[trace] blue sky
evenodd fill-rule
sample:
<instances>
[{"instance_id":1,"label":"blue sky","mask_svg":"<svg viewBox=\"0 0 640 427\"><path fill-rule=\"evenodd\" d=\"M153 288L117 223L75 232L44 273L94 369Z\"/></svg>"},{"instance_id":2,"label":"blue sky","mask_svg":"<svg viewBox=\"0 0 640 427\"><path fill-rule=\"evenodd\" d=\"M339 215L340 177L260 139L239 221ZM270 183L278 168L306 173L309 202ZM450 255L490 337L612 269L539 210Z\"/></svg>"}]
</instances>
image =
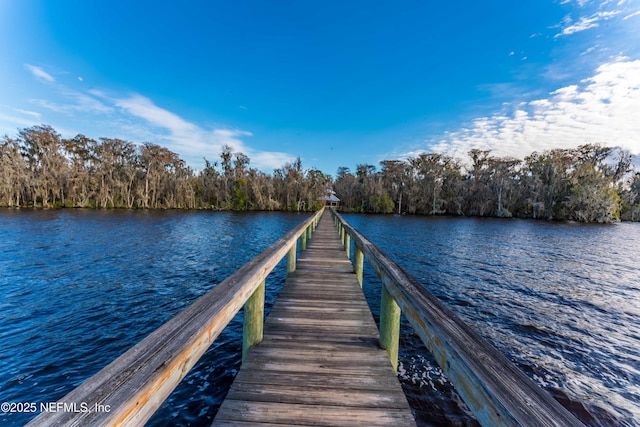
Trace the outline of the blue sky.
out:
<instances>
[{"instance_id":1,"label":"blue sky","mask_svg":"<svg viewBox=\"0 0 640 427\"><path fill-rule=\"evenodd\" d=\"M0 133L16 137L18 129L42 123L51 125L67 138L79 133L95 138L116 137L139 143L154 142L175 151L195 169L203 167L203 157L216 161L223 143L250 156L251 165L268 172L300 155L304 168L315 167L333 176L340 165L348 167L436 151L462 158L473 147L522 158L533 151L597 142L640 153L640 0L562 0L437 2L422 0L400 1L204 1L176 2L101 0L0 0Z\"/></svg>"}]
</instances>

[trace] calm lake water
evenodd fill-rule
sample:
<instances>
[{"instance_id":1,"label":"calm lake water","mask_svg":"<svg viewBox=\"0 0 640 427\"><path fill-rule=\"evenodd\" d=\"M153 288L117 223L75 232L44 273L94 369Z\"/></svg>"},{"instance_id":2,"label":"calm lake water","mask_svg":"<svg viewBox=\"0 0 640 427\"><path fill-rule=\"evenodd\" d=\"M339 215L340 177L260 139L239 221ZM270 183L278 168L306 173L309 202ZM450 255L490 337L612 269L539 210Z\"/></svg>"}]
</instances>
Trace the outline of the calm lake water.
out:
<instances>
[{"instance_id":1,"label":"calm lake water","mask_svg":"<svg viewBox=\"0 0 640 427\"><path fill-rule=\"evenodd\" d=\"M640 426L640 223L599 226L514 220L345 215L347 220L378 245L534 379L589 425ZM195 300L308 216L274 213L100 211L83 210L63 211L0 210L0 402L54 402ZM237 317L149 423L149 425L209 425L238 368L241 343L241 317ZM474 420L421 344L405 324L399 373L421 425L475 425ZM379 283L369 268L365 272L365 291L375 313L379 299ZM267 281L268 307L285 279L282 263ZM23 425L33 414L0 413L1 425Z\"/></svg>"}]
</instances>

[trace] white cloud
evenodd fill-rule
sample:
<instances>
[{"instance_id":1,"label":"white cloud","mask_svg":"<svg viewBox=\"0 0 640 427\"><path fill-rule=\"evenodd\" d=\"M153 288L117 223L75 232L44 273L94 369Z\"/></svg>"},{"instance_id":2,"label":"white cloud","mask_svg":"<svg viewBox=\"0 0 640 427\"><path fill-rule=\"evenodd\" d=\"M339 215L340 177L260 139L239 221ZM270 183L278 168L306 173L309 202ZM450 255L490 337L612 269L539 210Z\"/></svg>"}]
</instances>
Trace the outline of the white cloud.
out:
<instances>
[{"instance_id":1,"label":"white cloud","mask_svg":"<svg viewBox=\"0 0 640 427\"><path fill-rule=\"evenodd\" d=\"M588 17L581 17L577 23L573 23L572 19L568 16L565 17L564 22L565 26L561 32L555 36L556 38L573 34L593 28L599 27L599 22L608 20L620 14L622 12L618 10L614 11L608 11L598 12Z\"/></svg>"},{"instance_id":2,"label":"white cloud","mask_svg":"<svg viewBox=\"0 0 640 427\"><path fill-rule=\"evenodd\" d=\"M576 0L576 2L579 7L583 7L590 2L588 1L590 0ZM572 2L572 0L561 0L560 3L561 5L568 4Z\"/></svg>"},{"instance_id":3,"label":"white cloud","mask_svg":"<svg viewBox=\"0 0 640 427\"><path fill-rule=\"evenodd\" d=\"M31 74L39 80L42 81L51 83L55 81L55 79L49 74L39 67L28 64L23 65L27 70L31 72Z\"/></svg>"},{"instance_id":4,"label":"white cloud","mask_svg":"<svg viewBox=\"0 0 640 427\"><path fill-rule=\"evenodd\" d=\"M41 113L37 112L20 109L15 108L14 110L24 115L29 116L37 120L38 120L42 117Z\"/></svg>"},{"instance_id":5,"label":"white cloud","mask_svg":"<svg viewBox=\"0 0 640 427\"><path fill-rule=\"evenodd\" d=\"M623 16L623 20L626 20L636 16L640 15L640 10L633 13L629 14L624 17Z\"/></svg>"},{"instance_id":6,"label":"white cloud","mask_svg":"<svg viewBox=\"0 0 640 427\"><path fill-rule=\"evenodd\" d=\"M249 156L252 166L262 169L271 169L280 167L286 162L294 161L294 156L286 153L255 150L245 145L243 138L252 136L251 132L236 129L220 128L206 130L186 120L174 113L157 106L149 98L136 94L127 98L113 99L114 104L129 114L142 119L152 125L155 129L149 129L150 133L164 140L157 142L176 152L190 164L201 164L203 155L210 158L218 155L224 145L229 145L236 152L241 152Z\"/></svg>"},{"instance_id":7,"label":"white cloud","mask_svg":"<svg viewBox=\"0 0 640 427\"><path fill-rule=\"evenodd\" d=\"M593 76L576 84L557 89L544 98L517 104L512 111L502 111L488 117L477 118L460 130L445 133L441 138L427 141L429 148L433 151L445 153L463 159L467 158L467 152L472 148L489 149L496 155L522 158L534 151L542 151L554 148L568 148L587 143L600 143L604 145L621 147L640 155L640 122L637 115L640 110L640 60L631 60L620 58L612 62L606 63L597 68Z\"/></svg>"},{"instance_id":8,"label":"white cloud","mask_svg":"<svg viewBox=\"0 0 640 427\"><path fill-rule=\"evenodd\" d=\"M8 135L11 136L15 136L17 126L18 127L29 127L37 124L37 120L33 118L26 118L22 116L17 116L6 114L0 111L0 136Z\"/></svg>"},{"instance_id":9,"label":"white cloud","mask_svg":"<svg viewBox=\"0 0 640 427\"><path fill-rule=\"evenodd\" d=\"M56 122L61 120L52 120L51 112L73 118L73 127L86 127L103 130L108 136L135 140L139 142L154 142L175 152L191 166L197 169L203 165L203 156L212 159L217 158L223 146L228 145L236 152L241 152L250 157L252 166L265 171L280 167L287 162L291 162L295 159L293 155L281 152L256 150L246 145L243 140L253 135L250 132L218 126L207 129L186 120L173 112L155 105L151 99L135 93L127 97L110 95L105 91L94 89L78 91L59 83L48 73L39 67L25 63L24 67L38 80L52 84L48 86L52 91L47 98L29 99L34 111L13 108L14 112L20 113L22 117L16 117L6 114L0 115L0 127L8 129L15 125L30 126L41 120L51 123L57 127ZM246 110L246 106L239 106L240 109ZM83 81L83 77L78 77L78 81Z\"/></svg>"},{"instance_id":10,"label":"white cloud","mask_svg":"<svg viewBox=\"0 0 640 427\"><path fill-rule=\"evenodd\" d=\"M127 111L135 116L142 118L146 120L153 125L165 128L171 131L172 134L178 136L185 136L193 133L197 131L197 126L187 122L178 116L168 111L157 106L149 99L139 95L134 95L130 98L118 99L115 101L115 105Z\"/></svg>"},{"instance_id":11,"label":"white cloud","mask_svg":"<svg viewBox=\"0 0 640 427\"><path fill-rule=\"evenodd\" d=\"M29 101L33 104L57 113L73 116L79 113L109 113L113 111L113 108L106 105L93 97L81 92L60 89L58 93L72 102L68 103L57 103L42 99L30 99Z\"/></svg>"},{"instance_id":12,"label":"white cloud","mask_svg":"<svg viewBox=\"0 0 640 427\"><path fill-rule=\"evenodd\" d=\"M561 33L557 34L556 37L564 36L573 34L577 32L583 31L600 26L597 22L599 20L595 18L589 18L583 17L576 23L568 26L563 29Z\"/></svg>"}]
</instances>

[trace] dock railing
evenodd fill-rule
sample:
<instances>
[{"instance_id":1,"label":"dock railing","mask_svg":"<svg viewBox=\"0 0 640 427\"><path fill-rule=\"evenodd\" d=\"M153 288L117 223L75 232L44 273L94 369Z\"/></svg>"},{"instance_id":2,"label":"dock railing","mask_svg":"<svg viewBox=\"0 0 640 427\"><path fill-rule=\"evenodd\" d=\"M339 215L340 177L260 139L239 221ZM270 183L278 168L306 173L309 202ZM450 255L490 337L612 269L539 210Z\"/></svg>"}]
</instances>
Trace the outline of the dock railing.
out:
<instances>
[{"instance_id":1,"label":"dock railing","mask_svg":"<svg viewBox=\"0 0 640 427\"><path fill-rule=\"evenodd\" d=\"M277 241L203 296L61 399L52 411L42 413L30 422L27 426L83 426L110 425L142 426L155 412L211 345L244 305L243 346L243 358L249 348L263 340L265 280L278 263L287 256L287 274L295 270L298 239L303 251L323 212L323 208Z\"/></svg>"},{"instance_id":2,"label":"dock railing","mask_svg":"<svg viewBox=\"0 0 640 427\"><path fill-rule=\"evenodd\" d=\"M351 253L351 244L354 245L353 266L359 282L362 287L364 258L371 265L382 282L380 316L380 346L387 350L392 365L397 369L400 325L400 314L404 314L414 330L418 334L445 374L480 423L485 426L583 426L580 421L522 372L490 343L473 330L448 308L371 242L346 222L340 214L331 210L336 225L347 254Z\"/></svg>"}]
</instances>

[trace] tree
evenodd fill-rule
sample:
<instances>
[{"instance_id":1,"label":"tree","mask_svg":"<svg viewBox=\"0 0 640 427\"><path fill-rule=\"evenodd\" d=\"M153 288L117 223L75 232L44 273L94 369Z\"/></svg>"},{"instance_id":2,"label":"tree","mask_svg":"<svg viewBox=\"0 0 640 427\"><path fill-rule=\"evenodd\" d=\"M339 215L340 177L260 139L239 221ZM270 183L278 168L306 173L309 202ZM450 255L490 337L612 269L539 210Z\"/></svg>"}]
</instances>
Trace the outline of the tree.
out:
<instances>
[{"instance_id":1,"label":"tree","mask_svg":"<svg viewBox=\"0 0 640 427\"><path fill-rule=\"evenodd\" d=\"M223 209L227 209L230 203L231 197L231 191L233 184L233 176L232 159L233 155L231 146L225 144L222 148L222 151L220 155L221 159L222 173L221 193L220 197L221 201L221 206Z\"/></svg>"},{"instance_id":2,"label":"tree","mask_svg":"<svg viewBox=\"0 0 640 427\"><path fill-rule=\"evenodd\" d=\"M13 207L20 207L24 199L24 192L26 176L26 165L24 159L21 154L19 142L6 136L0 142L0 206Z\"/></svg>"},{"instance_id":3,"label":"tree","mask_svg":"<svg viewBox=\"0 0 640 427\"><path fill-rule=\"evenodd\" d=\"M445 189L448 183L449 190L452 190L452 184L451 180L455 176L450 174L455 169L459 173L459 165L455 163L451 157L435 153L421 153L416 157L407 159L411 168L411 180L409 192L410 206L409 212L435 215L447 212L447 204L452 202L456 194L449 192L445 195Z\"/></svg>"},{"instance_id":4,"label":"tree","mask_svg":"<svg viewBox=\"0 0 640 427\"><path fill-rule=\"evenodd\" d=\"M246 179L238 179L234 181L234 187L232 197L232 210L247 210L248 195L247 184Z\"/></svg>"},{"instance_id":5,"label":"tree","mask_svg":"<svg viewBox=\"0 0 640 427\"><path fill-rule=\"evenodd\" d=\"M285 205L287 210L297 211L301 210L303 200L300 196L304 193L304 175L300 156L291 163L287 162L282 169L283 177L284 179L282 183L284 186L284 191L286 199Z\"/></svg>"},{"instance_id":6,"label":"tree","mask_svg":"<svg viewBox=\"0 0 640 427\"><path fill-rule=\"evenodd\" d=\"M337 172L335 184L334 186L337 197L341 200L342 209L349 211L353 210L356 205L356 196L355 192L356 180L355 176L351 173L349 167L340 167Z\"/></svg>"},{"instance_id":7,"label":"tree","mask_svg":"<svg viewBox=\"0 0 640 427\"><path fill-rule=\"evenodd\" d=\"M520 160L510 157L492 157L488 159L488 167L491 172L488 185L491 190L496 209L494 215L498 217L511 217L514 209L514 203L517 197L517 193L519 180L519 173L518 168L521 163Z\"/></svg>"},{"instance_id":8,"label":"tree","mask_svg":"<svg viewBox=\"0 0 640 427\"><path fill-rule=\"evenodd\" d=\"M221 192L220 187L221 175L216 169L217 163L212 164L204 157L205 167L199 174L197 178L194 182L194 187L195 195L197 198L196 204L199 206L210 207L219 207L220 203L219 197Z\"/></svg>"},{"instance_id":9,"label":"tree","mask_svg":"<svg viewBox=\"0 0 640 427\"><path fill-rule=\"evenodd\" d=\"M610 179L605 176L604 173L596 168L593 163L584 161L578 164L576 168L571 175L571 188L570 193L565 202L569 217L571 219L583 222L592 222L609 223L620 219L620 206L621 200L614 188Z\"/></svg>"},{"instance_id":10,"label":"tree","mask_svg":"<svg viewBox=\"0 0 640 427\"><path fill-rule=\"evenodd\" d=\"M564 149L555 149L541 153L534 152L524 160L526 170L525 181L527 185L526 191L527 202L533 218L558 219L566 219L564 201L570 194L570 172L575 162L575 154L572 150Z\"/></svg>"},{"instance_id":11,"label":"tree","mask_svg":"<svg viewBox=\"0 0 640 427\"><path fill-rule=\"evenodd\" d=\"M628 180L627 187L621 191L621 200L622 204L621 209L621 219L631 221L640 221L640 172L637 172Z\"/></svg>"},{"instance_id":12,"label":"tree","mask_svg":"<svg viewBox=\"0 0 640 427\"><path fill-rule=\"evenodd\" d=\"M471 168L467 174L465 181L466 197L466 212L473 215L485 216L490 214L492 204L489 183L492 172L490 168L490 150L471 149L468 154L471 158L472 162Z\"/></svg>"},{"instance_id":13,"label":"tree","mask_svg":"<svg viewBox=\"0 0 640 427\"><path fill-rule=\"evenodd\" d=\"M28 172L28 179L27 184L30 189L30 200L35 206L39 201L42 207L48 207L58 202L64 204L64 189L63 185L64 177L68 172L67 162L62 152L61 136L50 126L40 125L19 131L19 142L22 148L22 152L26 160Z\"/></svg>"},{"instance_id":14,"label":"tree","mask_svg":"<svg viewBox=\"0 0 640 427\"><path fill-rule=\"evenodd\" d=\"M184 179L185 174L185 167L184 162L176 154L165 148L155 144L149 143L145 143L140 148L140 161L144 174L143 206L155 208L164 207L176 207L176 202L178 198L177 190L177 177Z\"/></svg>"},{"instance_id":15,"label":"tree","mask_svg":"<svg viewBox=\"0 0 640 427\"><path fill-rule=\"evenodd\" d=\"M327 188L330 188L331 184L331 178L319 170L315 169L308 169L305 174L306 186L305 184L306 192L304 196L306 203L306 210L310 210L314 211L320 208L324 204L320 201L324 195Z\"/></svg>"},{"instance_id":16,"label":"tree","mask_svg":"<svg viewBox=\"0 0 640 427\"><path fill-rule=\"evenodd\" d=\"M316 209L328 188L335 190L345 210L365 212L511 216L601 222L624 220L640 220L640 173L633 174L632 156L626 151L597 144L585 144L572 149L556 149L532 154L522 161L513 158L492 156L490 151L475 149L469 151L471 165L464 171L459 160L437 153L424 153L406 160L385 160L380 163L380 172L371 164L358 164L354 173L347 167L338 168L336 180L316 169L304 169L300 158L277 169L270 175L251 168L249 156L223 146L219 163L205 160L205 168L196 175L176 153L156 144L147 143L140 145L114 138L100 138L99 142L80 134L65 140L50 126L41 125L20 130L16 139L6 136L0 140L0 206L69 206L107 208L197 208L270 210L281 209L299 211Z\"/></svg>"},{"instance_id":17,"label":"tree","mask_svg":"<svg viewBox=\"0 0 640 427\"><path fill-rule=\"evenodd\" d=\"M89 206L93 194L91 190L91 174L95 172L96 162L96 151L97 143L96 141L81 134L77 134L74 138L61 140L68 158L70 159L70 169L67 181L68 190L68 196L71 200L71 206L85 207Z\"/></svg>"},{"instance_id":18,"label":"tree","mask_svg":"<svg viewBox=\"0 0 640 427\"><path fill-rule=\"evenodd\" d=\"M139 190L136 195L135 189L140 171L139 166L147 167L154 162L153 158L156 154L153 150L160 151L158 145L156 150L152 144L145 144L141 149L140 158L134 144L117 138L100 138L100 143L96 147L96 169L95 173L96 189L95 202L97 207L102 208L125 207L132 208L137 198L143 207L149 207L144 195ZM148 169L145 174L145 179L149 179L149 173ZM145 188L148 189L148 182ZM143 164L138 163L143 160Z\"/></svg>"},{"instance_id":19,"label":"tree","mask_svg":"<svg viewBox=\"0 0 640 427\"><path fill-rule=\"evenodd\" d=\"M398 214L402 213L402 207L403 195L408 177L408 167L407 163L401 160L384 160L380 162L381 168L381 178L389 197L396 201Z\"/></svg>"}]
</instances>

